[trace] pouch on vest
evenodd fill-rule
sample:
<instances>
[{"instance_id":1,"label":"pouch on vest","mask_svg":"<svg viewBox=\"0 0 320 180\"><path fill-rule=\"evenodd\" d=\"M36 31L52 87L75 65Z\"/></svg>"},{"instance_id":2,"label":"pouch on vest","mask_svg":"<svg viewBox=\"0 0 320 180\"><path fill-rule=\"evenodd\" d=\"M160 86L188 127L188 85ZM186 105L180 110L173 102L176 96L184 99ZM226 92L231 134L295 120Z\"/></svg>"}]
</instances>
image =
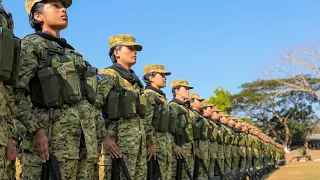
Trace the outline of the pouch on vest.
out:
<instances>
[{"instance_id":1,"label":"pouch on vest","mask_svg":"<svg viewBox=\"0 0 320 180\"><path fill-rule=\"evenodd\" d=\"M39 102L35 102L35 104L42 105L49 108L54 108L59 107L63 105L63 100L60 94L61 88L60 83L60 79L59 75L55 69L51 67L46 67L37 71L37 76L39 80L39 83L40 87L37 87L37 81L34 81L34 83L30 83L31 99ZM35 93L38 93L38 91L42 92L38 94Z\"/></svg>"},{"instance_id":2,"label":"pouch on vest","mask_svg":"<svg viewBox=\"0 0 320 180\"><path fill-rule=\"evenodd\" d=\"M111 120L119 120L123 115L122 116L123 109L121 106L122 96L124 95L124 91L125 91L122 87L118 86L117 86L110 90L110 91L106 99L106 103L104 105L103 109L102 109L104 116Z\"/></svg>"},{"instance_id":3,"label":"pouch on vest","mask_svg":"<svg viewBox=\"0 0 320 180\"><path fill-rule=\"evenodd\" d=\"M14 52L13 59L12 70L11 75L9 79L4 81L4 84L12 86L15 86L17 83L20 70L20 63L21 57L20 59L21 47L21 39L14 37Z\"/></svg>"},{"instance_id":4,"label":"pouch on vest","mask_svg":"<svg viewBox=\"0 0 320 180\"><path fill-rule=\"evenodd\" d=\"M144 119L146 115L147 102L147 98L145 94L141 94L143 95L139 95L137 108L138 110L138 112L137 112L140 118Z\"/></svg>"},{"instance_id":5,"label":"pouch on vest","mask_svg":"<svg viewBox=\"0 0 320 180\"><path fill-rule=\"evenodd\" d=\"M176 133L175 132L176 126L176 119L174 117L173 111L169 105L169 115L170 113L169 118L169 127L168 131L172 134Z\"/></svg>"},{"instance_id":6,"label":"pouch on vest","mask_svg":"<svg viewBox=\"0 0 320 180\"><path fill-rule=\"evenodd\" d=\"M220 133L218 130L217 137L217 141L219 144L223 144L224 142L224 133L220 131Z\"/></svg>"},{"instance_id":7,"label":"pouch on vest","mask_svg":"<svg viewBox=\"0 0 320 180\"><path fill-rule=\"evenodd\" d=\"M213 132L212 128L209 128L208 131L207 136L210 142L213 142L214 141L213 136Z\"/></svg>"},{"instance_id":8,"label":"pouch on vest","mask_svg":"<svg viewBox=\"0 0 320 180\"><path fill-rule=\"evenodd\" d=\"M207 140L208 138L207 134L208 136L208 129L207 125L203 122L201 127L200 130L201 133L200 138L202 140Z\"/></svg>"},{"instance_id":9,"label":"pouch on vest","mask_svg":"<svg viewBox=\"0 0 320 180\"><path fill-rule=\"evenodd\" d=\"M213 129L212 135L213 139L213 140L217 140L218 132L220 132L216 129Z\"/></svg>"},{"instance_id":10,"label":"pouch on vest","mask_svg":"<svg viewBox=\"0 0 320 180\"><path fill-rule=\"evenodd\" d=\"M199 125L200 124L194 123L192 124L193 138L195 140L199 140L201 135L201 129Z\"/></svg>"},{"instance_id":11,"label":"pouch on vest","mask_svg":"<svg viewBox=\"0 0 320 180\"><path fill-rule=\"evenodd\" d=\"M13 66L14 56L14 44L15 44L13 32L10 30L4 27L0 27L0 71L0 81L6 81L10 79Z\"/></svg>"},{"instance_id":12,"label":"pouch on vest","mask_svg":"<svg viewBox=\"0 0 320 180\"><path fill-rule=\"evenodd\" d=\"M185 135L186 135L185 130L183 127L180 127L176 129L175 134L175 142L180 146L181 146L186 143L185 138L186 140Z\"/></svg>"},{"instance_id":13,"label":"pouch on vest","mask_svg":"<svg viewBox=\"0 0 320 180\"><path fill-rule=\"evenodd\" d=\"M62 63L62 65L57 68L57 70L61 77L62 83L63 86L61 88L62 96L65 103L70 104L72 104L81 101L82 95L80 78L77 70L73 61L70 61Z\"/></svg>"},{"instance_id":14,"label":"pouch on vest","mask_svg":"<svg viewBox=\"0 0 320 180\"><path fill-rule=\"evenodd\" d=\"M160 124L162 112L161 104L159 104L156 100L156 106L155 104L154 111L152 121L152 125L155 130L158 131L160 128Z\"/></svg>"},{"instance_id":15,"label":"pouch on vest","mask_svg":"<svg viewBox=\"0 0 320 180\"><path fill-rule=\"evenodd\" d=\"M246 142L246 137L242 137L240 141L239 140L239 145L242 146L244 146Z\"/></svg>"},{"instance_id":16,"label":"pouch on vest","mask_svg":"<svg viewBox=\"0 0 320 180\"><path fill-rule=\"evenodd\" d=\"M86 66L86 71L84 72L85 80L84 85L85 83L85 92L87 100L91 103L94 103L96 99L97 94L98 80L98 69L94 67L89 67L91 66L87 67Z\"/></svg>"},{"instance_id":17,"label":"pouch on vest","mask_svg":"<svg viewBox=\"0 0 320 180\"><path fill-rule=\"evenodd\" d=\"M195 140L193 134L193 128L192 124L189 124L189 122L185 128L185 139L186 143L188 143L194 140Z\"/></svg>"},{"instance_id":18,"label":"pouch on vest","mask_svg":"<svg viewBox=\"0 0 320 180\"><path fill-rule=\"evenodd\" d=\"M170 115L170 111L168 106L163 104L162 103L161 118L159 129L162 132L167 132L169 128Z\"/></svg>"},{"instance_id":19,"label":"pouch on vest","mask_svg":"<svg viewBox=\"0 0 320 180\"><path fill-rule=\"evenodd\" d=\"M132 117L137 114L137 110L136 105L138 97L137 97L136 93L130 90L125 90L124 93L124 95L121 100L121 105L123 112L123 118L128 118Z\"/></svg>"}]
</instances>

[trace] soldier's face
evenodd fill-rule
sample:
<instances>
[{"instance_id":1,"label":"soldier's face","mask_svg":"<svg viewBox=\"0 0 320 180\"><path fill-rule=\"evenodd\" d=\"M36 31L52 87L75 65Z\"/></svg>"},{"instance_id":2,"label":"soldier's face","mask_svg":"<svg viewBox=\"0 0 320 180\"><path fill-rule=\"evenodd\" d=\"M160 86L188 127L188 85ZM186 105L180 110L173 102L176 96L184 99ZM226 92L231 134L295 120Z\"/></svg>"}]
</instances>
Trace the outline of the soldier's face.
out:
<instances>
[{"instance_id":1,"label":"soldier's face","mask_svg":"<svg viewBox=\"0 0 320 180\"><path fill-rule=\"evenodd\" d=\"M234 126L235 124L236 123L232 120L229 120L228 124L231 126Z\"/></svg>"},{"instance_id":2,"label":"soldier's face","mask_svg":"<svg viewBox=\"0 0 320 180\"><path fill-rule=\"evenodd\" d=\"M51 1L47 1L45 5L43 7L41 12L34 13L34 18L38 21L43 23L43 27L42 27L44 31L49 28L49 29L58 30L62 30L66 28L68 24L68 18L67 14L66 9L62 4L60 1L56 0L49 0Z\"/></svg>"},{"instance_id":3,"label":"soldier's face","mask_svg":"<svg viewBox=\"0 0 320 180\"><path fill-rule=\"evenodd\" d=\"M212 116L213 114L212 107L205 107L203 110L204 115L207 116Z\"/></svg>"},{"instance_id":4,"label":"soldier's face","mask_svg":"<svg viewBox=\"0 0 320 180\"><path fill-rule=\"evenodd\" d=\"M247 131L248 129L248 127L246 126L242 126L242 131Z\"/></svg>"},{"instance_id":5,"label":"soldier's face","mask_svg":"<svg viewBox=\"0 0 320 180\"><path fill-rule=\"evenodd\" d=\"M136 48L133 46L122 46L121 49L117 50L114 51L114 54L117 59L117 62L121 64L125 64L131 66L135 64L136 63L137 53Z\"/></svg>"},{"instance_id":6,"label":"soldier's face","mask_svg":"<svg viewBox=\"0 0 320 180\"><path fill-rule=\"evenodd\" d=\"M157 73L154 77L150 77L150 81L154 84L152 85L155 86L158 88L162 88L166 87L166 78L165 74L159 73Z\"/></svg>"},{"instance_id":7,"label":"soldier's face","mask_svg":"<svg viewBox=\"0 0 320 180\"><path fill-rule=\"evenodd\" d=\"M200 109L202 106L202 101L195 99L193 103L192 102L193 106L194 107L198 109Z\"/></svg>"},{"instance_id":8,"label":"soldier's face","mask_svg":"<svg viewBox=\"0 0 320 180\"><path fill-rule=\"evenodd\" d=\"M237 129L241 129L242 127L241 128L241 123L237 122L235 125L235 126Z\"/></svg>"},{"instance_id":9,"label":"soldier's face","mask_svg":"<svg viewBox=\"0 0 320 180\"><path fill-rule=\"evenodd\" d=\"M228 123L228 119L226 117L222 117L220 120L223 124L227 124Z\"/></svg>"},{"instance_id":10,"label":"soldier's face","mask_svg":"<svg viewBox=\"0 0 320 180\"><path fill-rule=\"evenodd\" d=\"M218 112L214 111L213 110L211 118L214 120L216 120L216 121L220 119L220 116Z\"/></svg>"},{"instance_id":11,"label":"soldier's face","mask_svg":"<svg viewBox=\"0 0 320 180\"><path fill-rule=\"evenodd\" d=\"M185 87L181 86L183 87L180 87L180 88L176 90L176 95L178 95L185 99L188 99L189 97L189 88Z\"/></svg>"}]
</instances>

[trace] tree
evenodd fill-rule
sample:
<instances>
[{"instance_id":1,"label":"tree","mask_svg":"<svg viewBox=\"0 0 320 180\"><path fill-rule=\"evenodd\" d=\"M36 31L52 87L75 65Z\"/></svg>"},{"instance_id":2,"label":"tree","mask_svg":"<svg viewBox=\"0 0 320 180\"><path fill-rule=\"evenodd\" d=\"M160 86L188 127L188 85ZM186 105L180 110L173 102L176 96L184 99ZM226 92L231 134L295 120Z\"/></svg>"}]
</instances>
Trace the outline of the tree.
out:
<instances>
[{"instance_id":1,"label":"tree","mask_svg":"<svg viewBox=\"0 0 320 180\"><path fill-rule=\"evenodd\" d=\"M241 85L241 92L232 96L233 105L231 108L235 114L246 116L252 118L258 126L262 127L266 134L274 136L279 142L288 147L292 135L290 131L290 122L299 118L299 122L303 122L307 117L313 115L312 104L317 101L317 97L314 95L304 91L282 91L286 88L284 84L279 82L279 80L264 80L260 79L253 82ZM287 79L283 79L282 81L287 82L295 81L292 77ZM284 132L284 138L278 131Z\"/></svg>"},{"instance_id":2,"label":"tree","mask_svg":"<svg viewBox=\"0 0 320 180\"><path fill-rule=\"evenodd\" d=\"M214 92L215 96L211 96L209 100L209 101L217 106L217 108L223 111L229 112L232 102L231 96L232 97L231 93L227 90L225 90L221 87L219 87L214 90Z\"/></svg>"}]
</instances>

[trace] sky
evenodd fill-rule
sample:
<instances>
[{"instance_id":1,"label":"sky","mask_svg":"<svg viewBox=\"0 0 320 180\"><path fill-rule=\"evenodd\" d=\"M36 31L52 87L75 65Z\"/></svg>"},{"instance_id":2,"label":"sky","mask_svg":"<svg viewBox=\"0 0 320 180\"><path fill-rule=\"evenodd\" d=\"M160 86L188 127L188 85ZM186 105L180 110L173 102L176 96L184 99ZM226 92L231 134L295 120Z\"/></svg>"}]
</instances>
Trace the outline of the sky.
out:
<instances>
[{"instance_id":1,"label":"sky","mask_svg":"<svg viewBox=\"0 0 320 180\"><path fill-rule=\"evenodd\" d=\"M244 1L190 0L164 0L160 1L140 0L133 1L129 0L73 0L73 4L67 11L69 19L69 27L61 32L61 37L65 38L75 49L83 54L84 58L100 69L107 67L112 64L108 55L109 49L108 40L110 36L124 33L130 34L136 38L136 42L143 46L143 51L138 53L137 64L132 68L142 80L144 66L150 64L162 64L173 74L167 78L167 86L164 90L168 98L172 98L170 82L176 79L186 79L195 88L191 91L198 93L204 98L208 98L213 94L213 90L220 86L234 94L240 91L239 86L244 83L253 81L259 78L266 78L261 71L262 68L270 66L270 62L278 59L282 50L297 45L310 41L318 40L320 33L320 5L318 0L278 0L260 1L248 0ZM4 7L13 14L15 25L15 35L22 38L27 35L34 32L29 23L23 0L3 0Z\"/></svg>"}]
</instances>

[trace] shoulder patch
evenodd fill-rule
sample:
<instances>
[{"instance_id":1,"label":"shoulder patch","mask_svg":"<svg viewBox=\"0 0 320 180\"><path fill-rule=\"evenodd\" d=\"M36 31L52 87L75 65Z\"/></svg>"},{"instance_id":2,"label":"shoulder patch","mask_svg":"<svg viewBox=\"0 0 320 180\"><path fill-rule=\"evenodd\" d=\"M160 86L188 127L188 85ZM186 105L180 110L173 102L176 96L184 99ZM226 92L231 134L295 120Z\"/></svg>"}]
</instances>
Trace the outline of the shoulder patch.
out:
<instances>
[{"instance_id":1,"label":"shoulder patch","mask_svg":"<svg viewBox=\"0 0 320 180\"><path fill-rule=\"evenodd\" d=\"M98 73L98 82L100 82L105 79L103 75L104 74Z\"/></svg>"},{"instance_id":2,"label":"shoulder patch","mask_svg":"<svg viewBox=\"0 0 320 180\"><path fill-rule=\"evenodd\" d=\"M117 73L113 70L109 68L107 68L105 69L99 70L99 74L100 73L104 75L109 75L115 77L117 76Z\"/></svg>"}]
</instances>

